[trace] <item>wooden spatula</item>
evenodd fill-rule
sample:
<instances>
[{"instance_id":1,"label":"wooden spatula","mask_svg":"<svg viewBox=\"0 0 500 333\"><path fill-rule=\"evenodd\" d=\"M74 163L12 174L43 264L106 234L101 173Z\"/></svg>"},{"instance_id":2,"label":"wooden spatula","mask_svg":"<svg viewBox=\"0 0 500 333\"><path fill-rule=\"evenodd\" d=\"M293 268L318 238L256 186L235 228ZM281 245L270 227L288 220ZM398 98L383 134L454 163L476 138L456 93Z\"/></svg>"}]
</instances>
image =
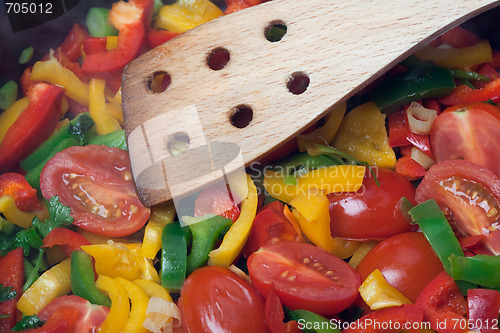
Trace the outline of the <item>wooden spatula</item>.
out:
<instances>
[{"instance_id":1,"label":"wooden spatula","mask_svg":"<svg viewBox=\"0 0 500 333\"><path fill-rule=\"evenodd\" d=\"M470 18L499 4L499 0L274 0L215 20L185 33L141 56L126 67L123 78L123 109L133 174L138 192L145 204L152 205L187 194L205 184L210 183L256 160L325 115L329 110L353 95L418 48L444 32ZM153 78L165 73L171 81L165 91L159 92L152 85ZM269 38L268 29L273 26L286 29L286 33L280 40ZM183 141L187 147L187 151L177 149Z\"/></svg>"}]
</instances>

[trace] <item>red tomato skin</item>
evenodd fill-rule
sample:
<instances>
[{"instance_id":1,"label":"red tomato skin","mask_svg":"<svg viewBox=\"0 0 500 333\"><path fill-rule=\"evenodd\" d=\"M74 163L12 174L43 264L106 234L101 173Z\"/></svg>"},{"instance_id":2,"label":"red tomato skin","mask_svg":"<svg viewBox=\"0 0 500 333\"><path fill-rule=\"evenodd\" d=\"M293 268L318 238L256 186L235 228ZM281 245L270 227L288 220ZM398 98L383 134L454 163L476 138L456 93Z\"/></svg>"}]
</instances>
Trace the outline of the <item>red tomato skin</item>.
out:
<instances>
[{"instance_id":1,"label":"red tomato skin","mask_svg":"<svg viewBox=\"0 0 500 333\"><path fill-rule=\"evenodd\" d=\"M149 217L150 210L143 206L137 195L131 178L129 158L127 152L118 148L95 145L70 147L56 154L44 167L41 174L41 190L44 197L49 200L53 195L58 195L61 203L71 208L71 215L74 219L74 224L81 228L97 234L113 237L120 237L129 235L139 230L146 222ZM105 218L99 210L96 214L91 211L94 200L110 214ZM72 188L73 184L77 184L76 188Z\"/></svg>"},{"instance_id":2,"label":"red tomato skin","mask_svg":"<svg viewBox=\"0 0 500 333\"><path fill-rule=\"evenodd\" d=\"M69 229L63 228L54 228L43 240L43 247L46 248L46 247L50 248L57 245L61 246L61 249L69 258L74 250L80 249L82 245L91 245L91 243L83 236Z\"/></svg>"},{"instance_id":3,"label":"red tomato skin","mask_svg":"<svg viewBox=\"0 0 500 333\"><path fill-rule=\"evenodd\" d=\"M24 282L24 272L23 253L22 248L18 248L11 251L4 257L0 258L0 283L5 287L13 287L17 294L14 299L5 301L0 303L0 314L8 315L8 318L0 318L0 332L10 332L10 329L17 323L17 313L18 313L16 305L22 293L22 286Z\"/></svg>"},{"instance_id":4,"label":"red tomato skin","mask_svg":"<svg viewBox=\"0 0 500 333\"><path fill-rule=\"evenodd\" d=\"M0 175L0 196L8 195L14 198L16 205L20 210L29 212L32 211L37 211L42 209L40 202L39 202L36 194L37 190L33 189L22 175L15 173L5 173Z\"/></svg>"},{"instance_id":5,"label":"red tomato skin","mask_svg":"<svg viewBox=\"0 0 500 333\"><path fill-rule=\"evenodd\" d=\"M415 188L405 177L387 169L373 167L380 185L379 187L367 169L363 185L357 192L349 193L332 193L327 195L330 202L330 227L332 235L349 239L361 240L372 239L383 239L401 233L411 231L415 229L403 215L399 207L399 202L404 195L410 202L415 203Z\"/></svg>"},{"instance_id":6,"label":"red tomato skin","mask_svg":"<svg viewBox=\"0 0 500 333\"><path fill-rule=\"evenodd\" d=\"M500 294L498 290L484 289L469 289L467 294L468 312L468 322L472 330L480 331L482 333L496 333L500 332L497 321L498 319L498 314L500 310Z\"/></svg>"},{"instance_id":7,"label":"red tomato skin","mask_svg":"<svg viewBox=\"0 0 500 333\"><path fill-rule=\"evenodd\" d=\"M252 254L248 259L247 263L250 277L254 285L262 295L267 295L272 285L275 289L282 304L292 309L303 309L327 316L339 313L344 310L354 302L358 294L358 289L361 284L361 279L358 273L342 260L331 254L311 244L292 242L278 242L263 246L260 250Z\"/></svg>"},{"instance_id":8,"label":"red tomato skin","mask_svg":"<svg viewBox=\"0 0 500 333\"><path fill-rule=\"evenodd\" d=\"M379 269L387 281L394 287L406 296L410 301L414 302L420 293L429 282L444 270L443 266L422 233L410 232L393 236L384 240L375 246L361 261L356 269L360 275L362 280L366 279L375 269Z\"/></svg>"},{"instance_id":9,"label":"red tomato skin","mask_svg":"<svg viewBox=\"0 0 500 333\"><path fill-rule=\"evenodd\" d=\"M206 266L196 270L188 276L184 283L179 301L179 306L182 316L183 327L187 333L210 332L216 333L223 332L231 333L232 332L247 333L260 332L264 333L268 332L265 322L264 303L263 299L251 284L224 267L216 266Z\"/></svg>"}]
</instances>

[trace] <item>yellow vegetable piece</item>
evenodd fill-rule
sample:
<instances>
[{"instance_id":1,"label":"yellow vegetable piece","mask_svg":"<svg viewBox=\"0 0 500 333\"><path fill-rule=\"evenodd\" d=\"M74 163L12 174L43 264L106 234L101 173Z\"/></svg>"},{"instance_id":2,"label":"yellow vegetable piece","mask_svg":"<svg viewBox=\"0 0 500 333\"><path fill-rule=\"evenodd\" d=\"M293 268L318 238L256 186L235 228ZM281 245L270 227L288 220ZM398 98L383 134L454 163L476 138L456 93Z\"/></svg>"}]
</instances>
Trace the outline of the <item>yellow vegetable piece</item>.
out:
<instances>
[{"instance_id":1,"label":"yellow vegetable piece","mask_svg":"<svg viewBox=\"0 0 500 333\"><path fill-rule=\"evenodd\" d=\"M440 66L451 68L459 68L471 66L492 61L492 50L488 41L484 40L473 46L461 48L438 48L428 45L416 52L415 55L422 60L426 60L431 61Z\"/></svg>"},{"instance_id":2,"label":"yellow vegetable piece","mask_svg":"<svg viewBox=\"0 0 500 333\"><path fill-rule=\"evenodd\" d=\"M112 117L117 120L120 126L120 127L124 125L124 121L123 112L122 108L116 104L112 103L106 103L106 113L110 115Z\"/></svg>"},{"instance_id":3,"label":"yellow vegetable piece","mask_svg":"<svg viewBox=\"0 0 500 333\"><path fill-rule=\"evenodd\" d=\"M403 294L389 284L385 279L380 271L376 269L368 276L359 288L360 295L366 303L373 310L405 304L411 304L411 301L406 298Z\"/></svg>"},{"instance_id":4,"label":"yellow vegetable piece","mask_svg":"<svg viewBox=\"0 0 500 333\"><path fill-rule=\"evenodd\" d=\"M363 180L366 167L358 165L338 165L315 169L297 178L297 185L285 185L283 180L282 173L278 171L266 170L263 184L268 193L275 198L288 203L298 196L302 195L307 192L309 188L317 188L323 190L327 193L340 192L355 192L361 187Z\"/></svg>"},{"instance_id":5,"label":"yellow vegetable piece","mask_svg":"<svg viewBox=\"0 0 500 333\"><path fill-rule=\"evenodd\" d=\"M372 241L367 241L363 242L360 246L353 254L349 261L349 265L355 269L356 269L360 262L366 255L370 250L378 244L378 242L376 241L370 240Z\"/></svg>"},{"instance_id":6,"label":"yellow vegetable piece","mask_svg":"<svg viewBox=\"0 0 500 333\"><path fill-rule=\"evenodd\" d=\"M56 58L52 58L46 61L39 61L34 64L31 74L31 79L35 81L44 81L56 85L58 85L66 89L65 95L83 105L88 106L89 104L89 89L88 85L84 83L72 72L68 69L64 67L58 62Z\"/></svg>"},{"instance_id":7,"label":"yellow vegetable piece","mask_svg":"<svg viewBox=\"0 0 500 333\"><path fill-rule=\"evenodd\" d=\"M168 202L152 208L150 217L145 229L142 246L139 252L142 256L150 259L154 259L156 255L161 248L162 245L161 238L163 227L168 223L173 222L175 215L175 208L172 200Z\"/></svg>"},{"instance_id":8,"label":"yellow vegetable piece","mask_svg":"<svg viewBox=\"0 0 500 333\"><path fill-rule=\"evenodd\" d=\"M396 157L394 151L389 145L385 124L385 115L381 113L377 106L372 102L368 102L355 108L346 115L332 143L334 147L352 156L360 161L364 161L371 165L389 168L394 168L396 163Z\"/></svg>"},{"instance_id":9,"label":"yellow vegetable piece","mask_svg":"<svg viewBox=\"0 0 500 333\"><path fill-rule=\"evenodd\" d=\"M129 333L146 333L149 331L141 325L146 317L146 312L149 298L143 290L137 285L132 282L122 278L115 278L125 289L131 302L131 308L129 318L125 326L123 327L122 332Z\"/></svg>"},{"instance_id":10,"label":"yellow vegetable piece","mask_svg":"<svg viewBox=\"0 0 500 333\"><path fill-rule=\"evenodd\" d=\"M120 333L126 324L127 323L130 310L129 300L127 291L120 282L108 276L100 275L96 281L96 286L108 294L111 300L111 306L110 311L100 328L99 332L104 333Z\"/></svg>"},{"instance_id":11,"label":"yellow vegetable piece","mask_svg":"<svg viewBox=\"0 0 500 333\"><path fill-rule=\"evenodd\" d=\"M29 104L29 97L23 97L15 102L8 108L0 114L0 144L5 136L7 131L10 127Z\"/></svg>"},{"instance_id":12,"label":"yellow vegetable piece","mask_svg":"<svg viewBox=\"0 0 500 333\"><path fill-rule=\"evenodd\" d=\"M17 308L26 316L36 314L42 309L51 301L57 297L69 294L71 290L71 264L69 258L46 271L34 282L32 286L23 293L17 304Z\"/></svg>"},{"instance_id":13,"label":"yellow vegetable piece","mask_svg":"<svg viewBox=\"0 0 500 333\"><path fill-rule=\"evenodd\" d=\"M140 279L132 281L136 284L145 292L148 297L159 297L168 301L173 301L170 295L167 290L164 287L157 283L151 281Z\"/></svg>"},{"instance_id":14,"label":"yellow vegetable piece","mask_svg":"<svg viewBox=\"0 0 500 333\"><path fill-rule=\"evenodd\" d=\"M109 114L106 109L106 102L104 93L105 87L105 81L100 79L91 79L89 86L89 112L96 125L97 134L102 135L107 134L121 129L121 127L116 119Z\"/></svg>"},{"instance_id":15,"label":"yellow vegetable piece","mask_svg":"<svg viewBox=\"0 0 500 333\"><path fill-rule=\"evenodd\" d=\"M107 36L106 44L106 48L107 50L111 50L117 47L118 45L118 36Z\"/></svg>"},{"instance_id":16,"label":"yellow vegetable piece","mask_svg":"<svg viewBox=\"0 0 500 333\"><path fill-rule=\"evenodd\" d=\"M330 111L330 112L325 118L325 124L319 128L309 133L303 134L297 136L298 147L301 152L307 151L307 149L310 145L314 143L323 144L330 144L337 132L339 128L346 111L346 103L344 103Z\"/></svg>"},{"instance_id":17,"label":"yellow vegetable piece","mask_svg":"<svg viewBox=\"0 0 500 333\"><path fill-rule=\"evenodd\" d=\"M15 199L12 197L7 195L0 197L0 213L3 214L8 221L21 227L26 229L32 225L32 221L36 214L32 212L25 212L20 210L15 203Z\"/></svg>"},{"instance_id":18,"label":"yellow vegetable piece","mask_svg":"<svg viewBox=\"0 0 500 333\"><path fill-rule=\"evenodd\" d=\"M332 237L330 229L329 201L326 195L321 191L317 189L310 189L308 192L298 196L292 200L290 204L294 207L293 211L305 236L315 245L343 259L350 257L359 246L361 242L345 240L339 237Z\"/></svg>"},{"instance_id":19,"label":"yellow vegetable piece","mask_svg":"<svg viewBox=\"0 0 500 333\"><path fill-rule=\"evenodd\" d=\"M178 0L177 2L171 5L166 5L161 8L154 23L155 28L160 28L171 31L181 33L196 27L202 24L210 21L224 14L215 4L208 0Z\"/></svg>"},{"instance_id":20,"label":"yellow vegetable piece","mask_svg":"<svg viewBox=\"0 0 500 333\"><path fill-rule=\"evenodd\" d=\"M252 179L247 174L246 178L247 186L247 194L241 205L240 215L230 228L224 237L222 243L219 248L211 251L209 255L209 264L229 267L240 253L248 238L253 221L256 215L258 196L257 191Z\"/></svg>"}]
</instances>

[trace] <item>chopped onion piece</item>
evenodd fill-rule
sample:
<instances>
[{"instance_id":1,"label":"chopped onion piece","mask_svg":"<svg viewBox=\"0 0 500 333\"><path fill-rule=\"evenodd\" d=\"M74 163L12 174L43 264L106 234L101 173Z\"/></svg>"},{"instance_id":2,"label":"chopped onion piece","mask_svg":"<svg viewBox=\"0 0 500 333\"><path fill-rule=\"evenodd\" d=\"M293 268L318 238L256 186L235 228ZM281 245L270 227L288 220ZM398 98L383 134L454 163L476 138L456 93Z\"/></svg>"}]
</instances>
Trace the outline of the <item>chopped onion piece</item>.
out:
<instances>
[{"instance_id":1,"label":"chopped onion piece","mask_svg":"<svg viewBox=\"0 0 500 333\"><path fill-rule=\"evenodd\" d=\"M412 147L411 154L411 158L414 160L427 170L428 169L433 165L435 164L435 161L419 149L415 147Z\"/></svg>"},{"instance_id":2,"label":"chopped onion piece","mask_svg":"<svg viewBox=\"0 0 500 333\"><path fill-rule=\"evenodd\" d=\"M437 117L437 112L434 110L426 108L416 102L412 102L407 111L408 124L411 132L418 134L424 135L429 134L432 124Z\"/></svg>"},{"instance_id":3,"label":"chopped onion piece","mask_svg":"<svg viewBox=\"0 0 500 333\"><path fill-rule=\"evenodd\" d=\"M149 300L146 312L146 318L143 323L143 327L155 333L171 333L174 327L181 327L180 317L180 311L176 304L172 302L162 298L153 296Z\"/></svg>"},{"instance_id":4,"label":"chopped onion piece","mask_svg":"<svg viewBox=\"0 0 500 333\"><path fill-rule=\"evenodd\" d=\"M242 270L236 266L235 265L231 265L229 268L229 270L235 273L240 277L249 282L251 282L251 281L248 275Z\"/></svg>"}]
</instances>

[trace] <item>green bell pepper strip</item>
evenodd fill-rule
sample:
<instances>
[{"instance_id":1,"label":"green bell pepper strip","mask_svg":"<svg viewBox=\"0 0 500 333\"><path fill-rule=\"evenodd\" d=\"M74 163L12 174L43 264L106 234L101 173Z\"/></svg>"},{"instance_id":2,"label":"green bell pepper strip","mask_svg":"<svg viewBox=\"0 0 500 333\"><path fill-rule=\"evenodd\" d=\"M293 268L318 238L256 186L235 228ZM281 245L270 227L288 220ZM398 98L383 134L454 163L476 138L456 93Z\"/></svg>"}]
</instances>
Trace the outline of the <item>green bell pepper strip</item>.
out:
<instances>
[{"instance_id":1,"label":"green bell pepper strip","mask_svg":"<svg viewBox=\"0 0 500 333\"><path fill-rule=\"evenodd\" d=\"M32 269L30 273L26 278L25 284L23 286L23 291L25 291L31 287L31 286L40 276L39 272L41 271L42 266L44 262L43 258L45 251L45 250L40 248L36 262Z\"/></svg>"},{"instance_id":2,"label":"green bell pepper strip","mask_svg":"<svg viewBox=\"0 0 500 333\"><path fill-rule=\"evenodd\" d=\"M475 80L487 82L491 79L487 77L478 73L471 71L461 70L455 69L451 69L451 71L453 78L457 79L466 80Z\"/></svg>"},{"instance_id":3,"label":"green bell pepper strip","mask_svg":"<svg viewBox=\"0 0 500 333\"><path fill-rule=\"evenodd\" d=\"M0 88L0 109L6 110L9 107L15 102L17 97L18 91L18 87L17 83L11 80L7 82Z\"/></svg>"},{"instance_id":4,"label":"green bell pepper strip","mask_svg":"<svg viewBox=\"0 0 500 333\"><path fill-rule=\"evenodd\" d=\"M305 152L299 152L288 157L280 161L274 168L283 171L283 180L286 185L297 185L297 181L296 177L298 173L305 172L322 167L341 164L339 161L327 155L322 155L312 156Z\"/></svg>"},{"instance_id":5,"label":"green bell pepper strip","mask_svg":"<svg viewBox=\"0 0 500 333\"><path fill-rule=\"evenodd\" d=\"M73 294L88 300L91 304L103 305L109 308L111 305L111 299L95 286L94 273L92 258L89 254L82 250L74 250L71 254L71 286Z\"/></svg>"},{"instance_id":6,"label":"green bell pepper strip","mask_svg":"<svg viewBox=\"0 0 500 333\"><path fill-rule=\"evenodd\" d=\"M31 60L34 52L34 48L32 46L26 47L28 48L23 49L18 60L18 63L21 64L25 64Z\"/></svg>"},{"instance_id":7,"label":"green bell pepper strip","mask_svg":"<svg viewBox=\"0 0 500 333\"><path fill-rule=\"evenodd\" d=\"M285 308L285 312L290 319L297 321L297 322L304 333L339 333L342 331L337 327L335 327L335 323L330 321L326 318L313 312L308 311L302 309L292 310Z\"/></svg>"},{"instance_id":8,"label":"green bell pepper strip","mask_svg":"<svg viewBox=\"0 0 500 333\"><path fill-rule=\"evenodd\" d=\"M442 263L445 270L451 276L451 263L449 259L452 255L464 257L464 253L448 221L434 199L430 199L410 209L408 213L409 213L413 221L417 223Z\"/></svg>"},{"instance_id":9,"label":"green bell pepper strip","mask_svg":"<svg viewBox=\"0 0 500 333\"><path fill-rule=\"evenodd\" d=\"M456 280L461 280L470 282L485 287L495 289L500 288L500 256L481 255L477 255L470 257L464 257L453 255L449 259L451 266L451 276Z\"/></svg>"},{"instance_id":10,"label":"green bell pepper strip","mask_svg":"<svg viewBox=\"0 0 500 333\"><path fill-rule=\"evenodd\" d=\"M128 150L125 134L125 130L119 130L103 135L95 136L88 141L88 145L104 145L110 147L116 147L126 151Z\"/></svg>"},{"instance_id":11,"label":"green bell pepper strip","mask_svg":"<svg viewBox=\"0 0 500 333\"><path fill-rule=\"evenodd\" d=\"M97 37L118 36L118 30L113 26L109 23L108 18L110 9L97 7L92 7L94 8L90 8L86 17L86 26L89 32L92 37Z\"/></svg>"},{"instance_id":12,"label":"green bell pepper strip","mask_svg":"<svg viewBox=\"0 0 500 333\"><path fill-rule=\"evenodd\" d=\"M455 87L455 83L450 69L439 67L415 67L409 69L407 72L387 77L384 81L369 92L372 99L383 112L390 112L409 103L432 97L442 97L452 92Z\"/></svg>"},{"instance_id":13,"label":"green bell pepper strip","mask_svg":"<svg viewBox=\"0 0 500 333\"><path fill-rule=\"evenodd\" d=\"M201 218L189 218L183 217L183 221L188 224L192 234L192 242L191 251L187 259L187 274L189 274L196 269L204 265L208 260L210 251L212 251L216 242L232 226L232 220L218 215L208 214ZM202 221L195 221L199 219Z\"/></svg>"},{"instance_id":14,"label":"green bell pepper strip","mask_svg":"<svg viewBox=\"0 0 500 333\"><path fill-rule=\"evenodd\" d=\"M186 232L177 222L166 224L162 232L162 242L161 265L161 285L167 289L172 290L180 290L184 282L186 276L187 260L187 249Z\"/></svg>"}]
</instances>

